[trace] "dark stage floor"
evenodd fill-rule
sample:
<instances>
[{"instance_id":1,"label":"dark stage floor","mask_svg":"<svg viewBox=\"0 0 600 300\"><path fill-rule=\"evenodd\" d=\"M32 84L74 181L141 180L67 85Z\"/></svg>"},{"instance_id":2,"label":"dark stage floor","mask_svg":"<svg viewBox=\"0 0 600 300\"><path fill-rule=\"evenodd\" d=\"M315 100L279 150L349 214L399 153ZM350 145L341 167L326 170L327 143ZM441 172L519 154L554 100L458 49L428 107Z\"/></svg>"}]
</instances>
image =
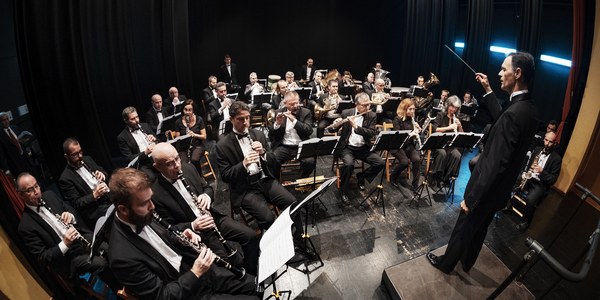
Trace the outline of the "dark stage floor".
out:
<instances>
[{"instance_id":1,"label":"dark stage floor","mask_svg":"<svg viewBox=\"0 0 600 300\"><path fill-rule=\"evenodd\" d=\"M469 159L476 153L468 153L463 157L459 178L456 183L454 202L446 198L443 192L432 195L432 207L423 198L419 203L419 209L409 205L413 193L407 188L397 189L384 181L383 186L387 216L383 217L381 204L373 205L365 209L356 207L376 184L367 185L365 191L354 190L350 192L351 205L342 205L335 187L330 188L321 198L325 206L317 206L315 226L309 226L309 233L325 264L309 274L304 274L290 267L277 282L277 287L281 290L290 290L293 299L389 299L386 289L381 283L383 269L396 265L424 254L430 249L434 249L446 245L459 211L459 206L466 183L470 175L467 164ZM516 216L499 213L491 225L485 243L492 251L511 270L517 266L526 250L524 240L537 227L535 219L528 232L522 234L514 228L520 221ZM547 276L548 269L538 266L531 271L524 281L526 286L536 297L545 290L555 277ZM336 176L331 170L331 156L318 158L317 175ZM216 202L220 205L229 205L228 185L218 181ZM545 215L555 214L551 209L539 208L535 218L543 219ZM552 299L554 294L562 296L569 295L569 287L559 288L547 298ZM560 197L552 191L549 198L555 198L544 202L560 202ZM305 195L294 191L298 198L302 199ZM319 263L308 266L315 268ZM270 288L264 295L269 296Z\"/></svg>"}]
</instances>

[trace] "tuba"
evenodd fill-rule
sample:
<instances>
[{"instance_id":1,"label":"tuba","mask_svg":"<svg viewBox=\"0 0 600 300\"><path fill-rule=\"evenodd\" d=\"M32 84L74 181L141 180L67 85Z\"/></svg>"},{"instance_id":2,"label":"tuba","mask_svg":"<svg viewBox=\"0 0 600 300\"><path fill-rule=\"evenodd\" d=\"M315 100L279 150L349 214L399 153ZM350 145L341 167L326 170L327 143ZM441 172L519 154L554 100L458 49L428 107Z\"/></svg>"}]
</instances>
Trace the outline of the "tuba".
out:
<instances>
[{"instance_id":1,"label":"tuba","mask_svg":"<svg viewBox=\"0 0 600 300\"><path fill-rule=\"evenodd\" d=\"M424 98L420 97L415 97L415 105L417 110L427 107L433 100L433 97L429 96ZM424 83L423 88L427 91L429 91L429 88L440 83L440 80L438 79L434 73L430 72L430 78Z\"/></svg>"}]
</instances>

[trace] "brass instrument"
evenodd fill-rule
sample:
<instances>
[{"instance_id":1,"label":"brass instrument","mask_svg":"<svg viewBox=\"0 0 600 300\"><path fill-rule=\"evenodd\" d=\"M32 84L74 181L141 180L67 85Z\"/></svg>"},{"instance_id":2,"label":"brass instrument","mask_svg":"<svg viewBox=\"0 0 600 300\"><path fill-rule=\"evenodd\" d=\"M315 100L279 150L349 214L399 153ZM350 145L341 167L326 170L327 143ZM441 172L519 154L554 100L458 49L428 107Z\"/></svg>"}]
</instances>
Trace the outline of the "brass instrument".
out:
<instances>
[{"instance_id":1,"label":"brass instrument","mask_svg":"<svg viewBox=\"0 0 600 300\"><path fill-rule=\"evenodd\" d=\"M521 177L521 181L518 188L519 190L523 190L527 182L533 177L534 169L538 164L539 160L540 157L543 152L544 151L540 151L534 158L532 163L530 167L527 171L523 172Z\"/></svg>"},{"instance_id":2,"label":"brass instrument","mask_svg":"<svg viewBox=\"0 0 600 300\"><path fill-rule=\"evenodd\" d=\"M433 96L429 96L424 98L420 97L415 97L415 105L417 110L427 107L433 100ZM440 81L436 76L434 73L430 72L430 78L424 83L423 88L427 91L429 91L429 88L440 83Z\"/></svg>"},{"instance_id":3,"label":"brass instrument","mask_svg":"<svg viewBox=\"0 0 600 300\"><path fill-rule=\"evenodd\" d=\"M324 106L322 106L318 104L315 105L313 110L314 114L316 120L320 120L330 111L336 110L338 105L341 100L341 97L337 94L334 95L330 95L326 98L323 101Z\"/></svg>"},{"instance_id":4,"label":"brass instrument","mask_svg":"<svg viewBox=\"0 0 600 300\"><path fill-rule=\"evenodd\" d=\"M268 75L268 79L267 88L271 92L275 91L277 86L277 83L280 79L281 81L281 76L277 75Z\"/></svg>"},{"instance_id":5,"label":"brass instrument","mask_svg":"<svg viewBox=\"0 0 600 300\"><path fill-rule=\"evenodd\" d=\"M327 130L333 128L341 127L344 124L348 122L351 118L355 118L356 117L361 116L369 112L370 111L365 111L367 112L360 113L356 115L349 116L344 119L338 123L336 124L335 122L332 124L326 127L325 130Z\"/></svg>"},{"instance_id":6,"label":"brass instrument","mask_svg":"<svg viewBox=\"0 0 600 300\"><path fill-rule=\"evenodd\" d=\"M277 114L275 109L269 109L267 113L267 127L269 127L273 125L275 121Z\"/></svg>"},{"instance_id":7,"label":"brass instrument","mask_svg":"<svg viewBox=\"0 0 600 300\"><path fill-rule=\"evenodd\" d=\"M39 204L47 209L51 214L55 216L59 223L61 223L64 227L68 229L74 226L73 225L73 224L64 222L59 214L55 213L50 206L48 206L46 202L41 198L39 200ZM83 236L77 231L77 235L76 239L82 242L87 249L90 249L91 245L91 243Z\"/></svg>"},{"instance_id":8,"label":"brass instrument","mask_svg":"<svg viewBox=\"0 0 600 300\"><path fill-rule=\"evenodd\" d=\"M325 77L321 79L322 86L324 90L328 91L328 82L331 80L337 79L338 78L340 74L337 69L332 69L327 73Z\"/></svg>"},{"instance_id":9,"label":"brass instrument","mask_svg":"<svg viewBox=\"0 0 600 300\"><path fill-rule=\"evenodd\" d=\"M165 221L155 212L153 212L153 219L163 227L180 241L184 245L193 249L196 253L200 253L204 248L209 248L203 243L194 243L189 239L181 232ZM232 265L218 256L214 255L216 256L214 263L219 266L226 268L230 271L240 279L244 277L246 273L245 269L242 267L237 267Z\"/></svg>"},{"instance_id":10,"label":"brass instrument","mask_svg":"<svg viewBox=\"0 0 600 300\"><path fill-rule=\"evenodd\" d=\"M191 188L187 181L183 175L183 171L181 169L178 174L178 178L183 184L186 190L188 191L192 198L192 201L199 211L201 215L210 215L210 212L202 208L201 207L199 202L195 193ZM237 250L229 245L223 237L221 233L215 225L212 229L219 241L223 246L227 253L227 258L231 257L237 253Z\"/></svg>"},{"instance_id":11,"label":"brass instrument","mask_svg":"<svg viewBox=\"0 0 600 300\"><path fill-rule=\"evenodd\" d=\"M381 92L377 92L372 94L371 99L371 104L376 105L382 105L386 103L389 100L390 96L391 95L382 91Z\"/></svg>"}]
</instances>

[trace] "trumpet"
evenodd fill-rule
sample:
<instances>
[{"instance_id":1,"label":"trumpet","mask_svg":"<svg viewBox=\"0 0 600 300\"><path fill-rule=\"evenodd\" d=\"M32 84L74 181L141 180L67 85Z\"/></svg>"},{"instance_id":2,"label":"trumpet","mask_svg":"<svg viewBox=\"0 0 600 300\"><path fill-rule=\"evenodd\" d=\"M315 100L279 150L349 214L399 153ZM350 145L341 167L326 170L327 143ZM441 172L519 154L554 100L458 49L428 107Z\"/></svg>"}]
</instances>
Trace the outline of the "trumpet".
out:
<instances>
[{"instance_id":1,"label":"trumpet","mask_svg":"<svg viewBox=\"0 0 600 300\"><path fill-rule=\"evenodd\" d=\"M168 231L180 241L184 245L193 249L196 253L200 253L204 248L209 248L203 243L194 243L189 239L181 232L165 221L155 212L153 212L153 219ZM244 277L246 272L243 267L237 267L232 265L218 256L216 256L214 263L219 266L223 267L229 270L240 279Z\"/></svg>"},{"instance_id":2,"label":"trumpet","mask_svg":"<svg viewBox=\"0 0 600 300\"><path fill-rule=\"evenodd\" d=\"M54 212L50 206L48 206L46 202L41 198L39 200L39 204L47 209L51 214L55 216L59 223L61 223L64 227L68 229L74 226L70 223L67 223L62 220L61 215L58 214ZM82 242L87 249L91 248L91 243L83 236L78 232L77 231L77 235L76 239Z\"/></svg>"},{"instance_id":3,"label":"trumpet","mask_svg":"<svg viewBox=\"0 0 600 300\"><path fill-rule=\"evenodd\" d=\"M200 207L200 202L199 202L195 193L191 188L187 181L183 175L183 171L181 169L178 174L178 179L180 179L183 184L185 188L190 194L192 197L192 201L199 211L201 215L210 215L210 212ZM225 249L227 253L227 258L231 257L237 253L237 250L229 245L223 237L221 233L215 225L212 229L215 234Z\"/></svg>"},{"instance_id":4,"label":"trumpet","mask_svg":"<svg viewBox=\"0 0 600 300\"><path fill-rule=\"evenodd\" d=\"M356 117L361 116L369 112L370 111L365 111L367 112L360 113L356 115L349 116L342 120L336 124L335 122L332 124L326 127L325 130L328 130L332 128L337 128L348 122L351 118L355 118Z\"/></svg>"}]
</instances>

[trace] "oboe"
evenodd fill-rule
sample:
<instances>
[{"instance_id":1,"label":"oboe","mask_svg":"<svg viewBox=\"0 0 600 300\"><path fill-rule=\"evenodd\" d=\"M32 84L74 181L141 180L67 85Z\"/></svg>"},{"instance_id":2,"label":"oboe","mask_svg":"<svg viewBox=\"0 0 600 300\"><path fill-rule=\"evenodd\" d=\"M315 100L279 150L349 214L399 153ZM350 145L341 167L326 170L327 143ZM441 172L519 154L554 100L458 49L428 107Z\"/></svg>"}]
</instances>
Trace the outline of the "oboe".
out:
<instances>
[{"instance_id":1,"label":"oboe","mask_svg":"<svg viewBox=\"0 0 600 300\"><path fill-rule=\"evenodd\" d=\"M208 247L203 243L194 243L189 239L181 232L165 221L154 211L153 216L154 220L156 221L168 231L172 234L183 244L193 249L195 252L200 253L202 249ZM229 270L240 279L244 277L246 272L243 267L237 267L232 265L218 256L214 255L216 256L214 263L219 266L223 267Z\"/></svg>"},{"instance_id":2,"label":"oboe","mask_svg":"<svg viewBox=\"0 0 600 300\"><path fill-rule=\"evenodd\" d=\"M66 228L68 229L73 226L72 224L64 222L59 214L55 213L50 206L48 206L46 202L42 199L40 197L39 201L40 205L44 206L51 214L55 216L60 223ZM76 239L81 241L84 245L86 248L90 248L91 244L89 241L78 232L78 235Z\"/></svg>"},{"instance_id":3,"label":"oboe","mask_svg":"<svg viewBox=\"0 0 600 300\"><path fill-rule=\"evenodd\" d=\"M210 212L202 208L199 202L195 193L191 188L187 181L183 175L183 171L179 170L178 177L180 179L184 186L191 196L194 204L199 210L201 215L210 215ZM227 253L227 257L229 258L236 254L237 250L228 244L218 229L215 225L212 229L221 243L225 249Z\"/></svg>"}]
</instances>

